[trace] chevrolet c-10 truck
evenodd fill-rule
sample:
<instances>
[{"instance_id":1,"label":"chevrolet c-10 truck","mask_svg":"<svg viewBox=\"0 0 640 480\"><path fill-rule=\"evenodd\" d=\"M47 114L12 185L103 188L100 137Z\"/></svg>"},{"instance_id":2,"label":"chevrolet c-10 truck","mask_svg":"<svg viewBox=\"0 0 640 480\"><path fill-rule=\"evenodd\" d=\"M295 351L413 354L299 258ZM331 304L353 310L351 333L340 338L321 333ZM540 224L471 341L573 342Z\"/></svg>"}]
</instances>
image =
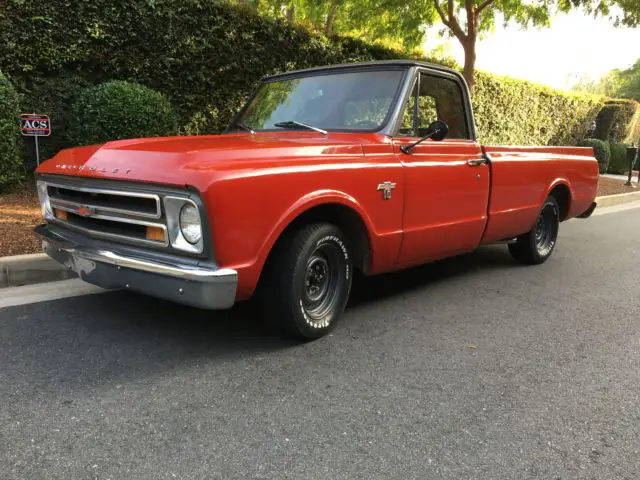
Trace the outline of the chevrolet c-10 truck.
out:
<instances>
[{"instance_id":1,"label":"chevrolet c-10 truck","mask_svg":"<svg viewBox=\"0 0 640 480\"><path fill-rule=\"evenodd\" d=\"M367 276L397 270L468 252L484 244L504 242L515 260L525 264L541 264L550 257L556 244L560 222L576 217L587 217L594 211L599 169L591 148L486 146L478 144L467 85L457 71L430 64L404 60L321 67L266 77L222 135L123 140L64 150L38 167L37 186L46 223L36 228L47 254L72 269L85 281L107 288L123 288L206 309L223 309L254 296L265 306L263 311L285 331L305 340L321 337L334 326L348 301L355 270Z\"/></svg>"}]
</instances>

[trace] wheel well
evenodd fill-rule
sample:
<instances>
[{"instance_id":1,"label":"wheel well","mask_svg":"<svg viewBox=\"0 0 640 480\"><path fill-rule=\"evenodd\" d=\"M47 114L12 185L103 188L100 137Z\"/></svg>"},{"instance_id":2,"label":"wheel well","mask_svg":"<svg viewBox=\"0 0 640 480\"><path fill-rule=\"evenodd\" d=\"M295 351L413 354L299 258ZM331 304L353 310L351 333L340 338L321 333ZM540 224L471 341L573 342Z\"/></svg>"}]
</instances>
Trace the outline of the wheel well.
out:
<instances>
[{"instance_id":1,"label":"wheel well","mask_svg":"<svg viewBox=\"0 0 640 480\"><path fill-rule=\"evenodd\" d=\"M276 242L275 248L279 242L289 234L307 224L324 222L333 224L339 227L345 235L347 243L351 252L354 267L364 274L368 270L370 258L370 244L368 232L365 224L360 215L352 209L346 206L339 204L324 204L313 207L304 212L294 219L285 229L281 234Z\"/></svg>"},{"instance_id":2,"label":"wheel well","mask_svg":"<svg viewBox=\"0 0 640 480\"><path fill-rule=\"evenodd\" d=\"M551 190L550 195L554 197L558 203L560 210L560 220L563 221L567 219L569 212L570 205L571 201L571 194L569 189L565 184L561 184L556 186Z\"/></svg>"}]
</instances>

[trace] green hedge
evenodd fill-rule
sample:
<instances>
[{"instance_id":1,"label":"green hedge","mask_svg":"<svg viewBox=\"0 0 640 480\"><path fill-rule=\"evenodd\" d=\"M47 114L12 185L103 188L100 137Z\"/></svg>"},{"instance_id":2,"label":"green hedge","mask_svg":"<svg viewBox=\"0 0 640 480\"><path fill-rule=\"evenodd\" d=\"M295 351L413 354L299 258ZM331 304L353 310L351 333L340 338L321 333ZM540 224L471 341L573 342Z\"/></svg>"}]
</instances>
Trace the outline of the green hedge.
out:
<instances>
[{"instance_id":1,"label":"green hedge","mask_svg":"<svg viewBox=\"0 0 640 480\"><path fill-rule=\"evenodd\" d=\"M168 136L177 134L177 119L171 103L164 95L144 86L123 81L112 81L82 90L71 107L70 113L73 121L69 126L67 136L71 144L82 145L104 143L105 141L141 137Z\"/></svg>"},{"instance_id":2,"label":"green hedge","mask_svg":"<svg viewBox=\"0 0 640 480\"><path fill-rule=\"evenodd\" d=\"M523 81L497 77L478 71L472 101L480 139L486 143L525 145L577 145L585 138L603 104L603 98L594 96L565 93L542 86Z\"/></svg>"},{"instance_id":3,"label":"green hedge","mask_svg":"<svg viewBox=\"0 0 640 480\"><path fill-rule=\"evenodd\" d=\"M599 172L602 174L607 172L609 168L610 158L610 149L609 142L596 139L585 139L578 145L583 146L592 147L594 151L594 155L598 161L599 167Z\"/></svg>"},{"instance_id":4,"label":"green hedge","mask_svg":"<svg viewBox=\"0 0 640 480\"><path fill-rule=\"evenodd\" d=\"M0 191L13 184L18 182L24 178L24 173L19 142L20 138L19 124L20 112L20 99L19 95L14 87L4 75L0 71Z\"/></svg>"},{"instance_id":5,"label":"green hedge","mask_svg":"<svg viewBox=\"0 0 640 480\"><path fill-rule=\"evenodd\" d=\"M611 154L610 158L609 169L608 168L609 173L622 174L628 172L629 168L629 163L627 157L627 149L626 145L618 142L612 141L608 141Z\"/></svg>"},{"instance_id":6,"label":"green hedge","mask_svg":"<svg viewBox=\"0 0 640 480\"><path fill-rule=\"evenodd\" d=\"M178 112L181 133L210 133L220 131L242 104L261 77L274 73L320 65L404 57L409 55L378 46L368 45L350 38L327 38L310 33L304 29L259 16L248 8L211 0L101 0L74 2L71 14L68 0L7 0L8 7L0 10L0 67L10 74L26 97L31 110L51 114L54 133L46 146L48 155L66 143L58 130L76 122L66 107L74 83L98 84L113 79L136 82L166 94ZM481 142L504 144L576 144L583 139L601 106L600 99L563 93L529 83L479 73L473 99ZM69 86L56 94L56 82Z\"/></svg>"},{"instance_id":7,"label":"green hedge","mask_svg":"<svg viewBox=\"0 0 640 480\"><path fill-rule=\"evenodd\" d=\"M599 113L596 120L595 137L602 140L611 140L630 144L634 144L640 143L640 103L634 100L616 99L607 102Z\"/></svg>"}]
</instances>

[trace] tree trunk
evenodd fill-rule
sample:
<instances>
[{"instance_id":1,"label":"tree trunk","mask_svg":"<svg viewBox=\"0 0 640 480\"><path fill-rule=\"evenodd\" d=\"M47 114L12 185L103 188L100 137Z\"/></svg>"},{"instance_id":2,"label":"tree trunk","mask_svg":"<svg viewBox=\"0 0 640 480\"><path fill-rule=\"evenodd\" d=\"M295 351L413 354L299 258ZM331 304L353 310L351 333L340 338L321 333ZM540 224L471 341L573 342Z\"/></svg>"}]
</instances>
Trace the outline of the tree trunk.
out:
<instances>
[{"instance_id":1,"label":"tree trunk","mask_svg":"<svg viewBox=\"0 0 640 480\"><path fill-rule=\"evenodd\" d=\"M287 7L286 12L286 16L287 20L290 24L294 24L295 14L295 6L292 1L292 3Z\"/></svg>"},{"instance_id":2,"label":"tree trunk","mask_svg":"<svg viewBox=\"0 0 640 480\"><path fill-rule=\"evenodd\" d=\"M465 60L463 74L466 81L470 90L474 84L474 78L476 58L476 38L471 38L464 42L461 42L464 49L465 56Z\"/></svg>"},{"instance_id":3,"label":"tree trunk","mask_svg":"<svg viewBox=\"0 0 640 480\"><path fill-rule=\"evenodd\" d=\"M325 36L330 37L333 32L333 25L337 15L338 7L338 3L334 2L331 6L331 8L327 17L325 28Z\"/></svg>"}]
</instances>

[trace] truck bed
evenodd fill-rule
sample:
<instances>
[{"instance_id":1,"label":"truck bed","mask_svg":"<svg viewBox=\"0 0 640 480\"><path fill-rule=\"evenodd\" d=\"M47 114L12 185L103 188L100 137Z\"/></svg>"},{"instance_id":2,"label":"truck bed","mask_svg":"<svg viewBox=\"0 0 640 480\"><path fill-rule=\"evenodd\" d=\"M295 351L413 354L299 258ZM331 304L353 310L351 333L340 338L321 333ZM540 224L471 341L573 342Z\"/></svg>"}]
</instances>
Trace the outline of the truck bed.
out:
<instances>
[{"instance_id":1,"label":"truck bed","mask_svg":"<svg viewBox=\"0 0 640 480\"><path fill-rule=\"evenodd\" d=\"M482 243L489 243L517 236L531 229L539 212L540 206L548 194L555 188L563 189L569 196L568 206L561 214L561 220L566 220L577 216L589 209L597 192L598 172L598 164L590 147L537 147L503 146L482 146L483 153L490 159L491 185L488 212L488 222Z\"/></svg>"}]
</instances>

